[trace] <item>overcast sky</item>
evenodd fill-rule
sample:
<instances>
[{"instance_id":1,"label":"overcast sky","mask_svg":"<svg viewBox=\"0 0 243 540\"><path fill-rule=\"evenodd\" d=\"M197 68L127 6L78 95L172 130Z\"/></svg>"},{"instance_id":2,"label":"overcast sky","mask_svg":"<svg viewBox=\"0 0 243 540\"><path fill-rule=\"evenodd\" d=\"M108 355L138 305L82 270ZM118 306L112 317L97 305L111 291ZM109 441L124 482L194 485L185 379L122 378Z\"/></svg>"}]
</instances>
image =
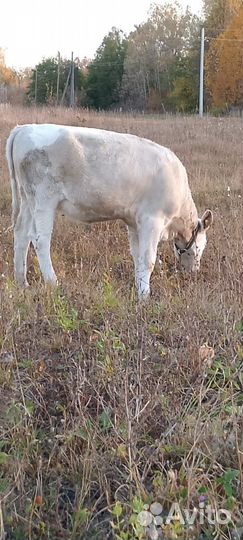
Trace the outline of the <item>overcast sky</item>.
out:
<instances>
[{"instance_id":1,"label":"overcast sky","mask_svg":"<svg viewBox=\"0 0 243 540\"><path fill-rule=\"evenodd\" d=\"M0 47L5 48L7 66L16 67L32 67L45 56L56 56L58 49L62 56L70 57L71 51L81 59L85 57L92 58L103 39L113 26L117 27L128 33L138 24L145 20L152 0L7 0L1 3L0 30ZM180 0L182 7L190 6L193 12L198 13L201 7L201 0ZM160 4L164 2L159 0L153 3Z\"/></svg>"}]
</instances>

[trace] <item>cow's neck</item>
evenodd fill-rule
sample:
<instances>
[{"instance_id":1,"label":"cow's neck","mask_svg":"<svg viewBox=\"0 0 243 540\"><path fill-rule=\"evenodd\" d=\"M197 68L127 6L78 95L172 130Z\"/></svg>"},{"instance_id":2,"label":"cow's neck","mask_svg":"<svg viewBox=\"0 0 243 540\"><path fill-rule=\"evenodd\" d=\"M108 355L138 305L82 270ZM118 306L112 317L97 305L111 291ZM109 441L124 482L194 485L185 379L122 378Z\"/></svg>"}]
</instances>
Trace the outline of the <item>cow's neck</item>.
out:
<instances>
[{"instance_id":1,"label":"cow's neck","mask_svg":"<svg viewBox=\"0 0 243 540\"><path fill-rule=\"evenodd\" d=\"M193 231L196 227L198 223L198 213L194 202L190 193L189 192L181 208L180 215L173 219L172 226L173 232L175 237L179 237L183 239L187 242L190 240Z\"/></svg>"}]
</instances>

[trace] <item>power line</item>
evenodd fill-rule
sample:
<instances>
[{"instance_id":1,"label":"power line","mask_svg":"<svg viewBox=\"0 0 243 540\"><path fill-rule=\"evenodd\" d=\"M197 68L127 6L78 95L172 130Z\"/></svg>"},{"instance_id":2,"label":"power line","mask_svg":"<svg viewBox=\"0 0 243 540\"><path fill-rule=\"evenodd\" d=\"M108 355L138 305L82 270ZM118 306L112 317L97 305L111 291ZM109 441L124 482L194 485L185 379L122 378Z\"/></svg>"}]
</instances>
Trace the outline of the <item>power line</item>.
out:
<instances>
[{"instance_id":1,"label":"power line","mask_svg":"<svg viewBox=\"0 0 243 540\"><path fill-rule=\"evenodd\" d=\"M126 64L126 58L124 63L122 60L121 62L115 61L117 62L100 62L96 65L91 61L89 65L87 66L87 70L92 64L92 68L98 69L101 67L106 67L121 66ZM48 77L48 73L44 74L40 73L38 73L38 81L44 82L46 81ZM141 62L140 58L137 60L132 61L130 60L128 61L128 65L131 66L135 66L139 64L139 62ZM197 48L188 48L187 51L194 52L199 52ZM243 42L243 38L242 40L226 40L222 39L221 41L228 41ZM215 40L218 38L205 38L205 41L211 40ZM158 60L162 59L159 56ZM146 60L144 64L147 64ZM143 64L140 65L143 66Z\"/></svg>"},{"instance_id":2,"label":"power line","mask_svg":"<svg viewBox=\"0 0 243 540\"><path fill-rule=\"evenodd\" d=\"M48 69L45 74L40 71L41 64L37 66L33 72L35 73L34 90L35 103L37 103L37 95L40 85L51 86L52 92L55 85L57 90L56 97L56 105L59 101L60 77L60 67L61 63L60 52L57 53L58 60L55 68L57 68L57 78L56 83L54 80L50 81ZM199 105L199 113L201 117L203 114L203 68L204 50L202 50L205 42L215 41L243 43L243 39L235 38L228 38L220 37L220 34L216 37L204 35L204 27L201 35L201 39L198 35L197 41L201 40L200 69L200 82ZM89 63L86 67L88 68L98 69L104 67L112 68L114 66L123 66L128 68L136 65L138 72L144 69L150 59L145 57L145 62L141 61L141 54L137 60L129 60L125 56L123 60L107 61L100 61L96 58ZM162 40L160 43L165 49L155 51L159 68L164 56L173 51L175 59L184 53L195 53L199 54L199 50L197 47L196 40L194 37L194 46L186 46L184 44L179 48L166 46ZM75 102L74 89L74 72L75 62L72 55L67 77L60 103L63 104L69 83L70 81L70 106L74 106ZM51 75L56 77L56 69L51 69Z\"/></svg>"},{"instance_id":3,"label":"power line","mask_svg":"<svg viewBox=\"0 0 243 540\"><path fill-rule=\"evenodd\" d=\"M108 62L102 61L96 61L96 59L92 60L91 60L87 67L91 66L92 64L92 68L99 68L105 66L109 67L121 65L124 65L124 61L106 61ZM243 39L233 38L225 38L215 37L205 36L205 41L210 41L214 40L223 41L234 42L238 43L239 42L243 42ZM164 51L162 51L160 56L158 56L158 60L163 54L164 53L171 52L173 51L180 52L178 49L178 51L173 47L169 48L168 48ZM38 79L39 79L43 81L45 80L45 74L41 73L38 73ZM129 65L137 65L140 60L140 59L133 61L129 60ZM184 50L185 50L193 52L198 50L194 47L189 47L185 49L183 46ZM201 41L199 36L197 41Z\"/></svg>"},{"instance_id":4,"label":"power line","mask_svg":"<svg viewBox=\"0 0 243 540\"><path fill-rule=\"evenodd\" d=\"M232 38L228 38L212 37L207 37L207 35L205 39L208 41L213 40L222 41L239 42L243 42L243 39L237 39L239 38L234 39Z\"/></svg>"},{"instance_id":5,"label":"power line","mask_svg":"<svg viewBox=\"0 0 243 540\"><path fill-rule=\"evenodd\" d=\"M100 65L92 65L92 68L98 69L101 67L111 67L111 68L115 66L137 66L143 68L145 63L147 66L147 62L144 63L139 66L140 59L132 61L130 60L127 62L103 62L98 64ZM38 83L42 83L44 84L48 82L49 81L48 74L48 72L46 75L39 72L38 73ZM199 55L199 53L198 49L194 48L196 49L188 49L192 52L198 52ZM50 84L56 85L55 84L55 80L53 80ZM237 41L242 42L243 42L243 40L237 40ZM91 62L90 66L93 63ZM207 38L205 38L206 42ZM220 41L224 41L226 40L222 40ZM232 40L232 41L236 41L236 40Z\"/></svg>"}]
</instances>

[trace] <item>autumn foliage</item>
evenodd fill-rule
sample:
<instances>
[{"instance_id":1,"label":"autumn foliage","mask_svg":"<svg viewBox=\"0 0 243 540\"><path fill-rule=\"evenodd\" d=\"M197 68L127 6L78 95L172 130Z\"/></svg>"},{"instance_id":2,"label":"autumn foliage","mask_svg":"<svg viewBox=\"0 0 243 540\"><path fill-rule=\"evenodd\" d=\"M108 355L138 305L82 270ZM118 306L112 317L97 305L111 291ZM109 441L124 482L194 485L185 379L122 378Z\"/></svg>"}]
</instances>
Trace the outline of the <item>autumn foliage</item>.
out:
<instances>
[{"instance_id":1,"label":"autumn foliage","mask_svg":"<svg viewBox=\"0 0 243 540\"><path fill-rule=\"evenodd\" d=\"M9 85L16 82L16 75L14 71L11 68L7 67L5 62L4 51L3 51L0 46L0 85L2 84Z\"/></svg>"},{"instance_id":2,"label":"autumn foliage","mask_svg":"<svg viewBox=\"0 0 243 540\"><path fill-rule=\"evenodd\" d=\"M164 3L156 3L152 4L145 21L139 24L128 34L117 28L113 27L103 39L93 59L74 57L74 85L75 103L77 107L105 110L140 111L147 112L192 114L198 112L200 51L200 28L205 27L205 109L214 113L230 113L232 109L243 110L243 0L202 0L202 15L196 15L188 8L184 9L177 0L169 0ZM43 59L34 66L23 69L10 69L5 62L5 51L0 46L0 103L51 105L59 104L68 105L70 101L70 59L52 56Z\"/></svg>"},{"instance_id":3,"label":"autumn foliage","mask_svg":"<svg viewBox=\"0 0 243 540\"><path fill-rule=\"evenodd\" d=\"M213 102L215 106L222 107L242 106L243 102L243 11L243 7L240 7L237 12L232 18L225 31L219 34L217 38L211 42L206 59L206 83Z\"/></svg>"}]
</instances>

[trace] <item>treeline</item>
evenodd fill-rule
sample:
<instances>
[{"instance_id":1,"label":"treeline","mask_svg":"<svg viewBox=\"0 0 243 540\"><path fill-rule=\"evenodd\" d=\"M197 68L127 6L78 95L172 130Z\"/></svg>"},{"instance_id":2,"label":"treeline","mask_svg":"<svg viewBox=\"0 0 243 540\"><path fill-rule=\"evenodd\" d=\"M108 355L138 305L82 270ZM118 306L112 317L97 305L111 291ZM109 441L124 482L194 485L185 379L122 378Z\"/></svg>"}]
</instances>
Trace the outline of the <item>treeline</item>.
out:
<instances>
[{"instance_id":1,"label":"treeline","mask_svg":"<svg viewBox=\"0 0 243 540\"><path fill-rule=\"evenodd\" d=\"M152 4L147 20L138 26L127 36L119 29L113 28L103 40L92 61L75 59L74 80L76 105L101 110L115 109L165 112L166 111L192 113L197 111L198 101L200 46L200 27L205 26L205 105L207 109L223 112L234 107L243 108L243 9L242 0L204 0L202 19L195 15L188 8L184 11L177 2L159 5ZM59 63L57 58L47 58L38 64L31 74L28 86L25 90L27 102L48 103L69 103L70 87L67 83L70 75L70 60L64 59ZM26 77L22 76L22 80L26 81Z\"/></svg>"}]
</instances>

